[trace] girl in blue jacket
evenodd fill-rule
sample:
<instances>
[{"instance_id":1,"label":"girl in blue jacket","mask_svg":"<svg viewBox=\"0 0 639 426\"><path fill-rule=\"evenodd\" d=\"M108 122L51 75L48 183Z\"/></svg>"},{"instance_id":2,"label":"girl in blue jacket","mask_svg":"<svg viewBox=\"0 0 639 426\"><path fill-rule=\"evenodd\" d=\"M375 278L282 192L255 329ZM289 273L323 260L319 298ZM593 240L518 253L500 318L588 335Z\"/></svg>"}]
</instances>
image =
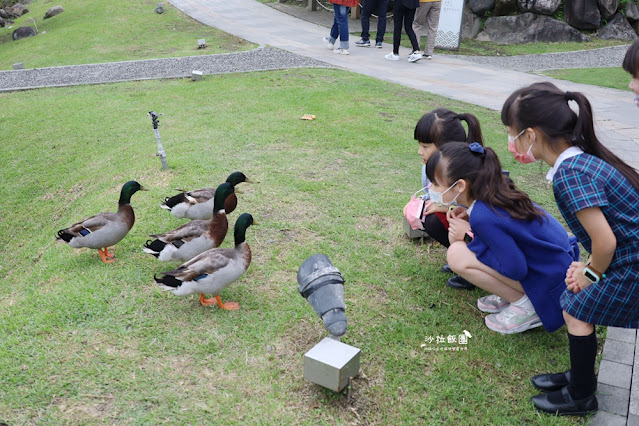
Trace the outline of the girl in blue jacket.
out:
<instances>
[{"instance_id":1,"label":"girl in blue jacket","mask_svg":"<svg viewBox=\"0 0 639 426\"><path fill-rule=\"evenodd\" d=\"M579 253L575 238L570 240L563 226L547 212L532 202L526 193L517 189L511 179L502 175L501 165L495 152L476 143L451 142L444 145L428 161L426 171L431 183L430 201L446 206L463 205L469 208L455 207L449 214L449 239L451 243L446 255L451 269L469 281L492 294L478 299L477 306L481 311L490 313L484 320L489 329L504 334L518 333L542 325L550 332L564 325L559 299L565 288L564 280L566 272Z\"/></svg>"}]
</instances>

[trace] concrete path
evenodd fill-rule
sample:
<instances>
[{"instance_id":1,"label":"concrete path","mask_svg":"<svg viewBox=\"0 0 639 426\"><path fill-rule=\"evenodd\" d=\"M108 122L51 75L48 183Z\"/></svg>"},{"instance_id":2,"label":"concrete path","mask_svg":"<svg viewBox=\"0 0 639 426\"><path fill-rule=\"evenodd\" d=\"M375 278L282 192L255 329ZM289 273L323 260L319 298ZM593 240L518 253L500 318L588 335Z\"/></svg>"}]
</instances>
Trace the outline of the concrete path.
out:
<instances>
[{"instance_id":1,"label":"concrete path","mask_svg":"<svg viewBox=\"0 0 639 426\"><path fill-rule=\"evenodd\" d=\"M351 40L351 56L337 55L323 46L321 37L329 35L327 28L280 12L254 0L169 0L172 4L198 21L259 44L267 44L359 73L478 105L499 110L507 96L519 87L549 78L505 69L494 65L480 65L467 60L437 54L432 61L423 60L417 63L385 61L384 56L392 48L385 44L384 49L356 48ZM599 389L600 411L591 419L594 425L639 425L639 354L635 355L637 344L637 331L609 327L599 374ZM639 131L635 126L639 119L639 111L632 101L633 95L628 92L560 81L554 81L561 89L584 92L593 105L599 134L608 147L636 168L639 168ZM410 49L400 49L400 57L407 58ZM358 31L359 23L350 21Z\"/></svg>"}]
</instances>

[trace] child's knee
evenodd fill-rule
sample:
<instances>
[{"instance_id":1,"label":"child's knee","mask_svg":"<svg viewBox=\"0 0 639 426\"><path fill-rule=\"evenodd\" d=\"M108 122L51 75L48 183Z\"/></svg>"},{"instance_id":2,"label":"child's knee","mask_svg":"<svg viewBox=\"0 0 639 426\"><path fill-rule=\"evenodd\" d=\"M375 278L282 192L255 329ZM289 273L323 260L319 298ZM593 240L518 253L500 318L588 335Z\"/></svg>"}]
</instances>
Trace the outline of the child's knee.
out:
<instances>
[{"instance_id":1,"label":"child's knee","mask_svg":"<svg viewBox=\"0 0 639 426\"><path fill-rule=\"evenodd\" d=\"M459 241L451 244L447 251L447 262L453 271L457 272L463 269L467 263L466 260L469 253L467 246L464 242Z\"/></svg>"}]
</instances>

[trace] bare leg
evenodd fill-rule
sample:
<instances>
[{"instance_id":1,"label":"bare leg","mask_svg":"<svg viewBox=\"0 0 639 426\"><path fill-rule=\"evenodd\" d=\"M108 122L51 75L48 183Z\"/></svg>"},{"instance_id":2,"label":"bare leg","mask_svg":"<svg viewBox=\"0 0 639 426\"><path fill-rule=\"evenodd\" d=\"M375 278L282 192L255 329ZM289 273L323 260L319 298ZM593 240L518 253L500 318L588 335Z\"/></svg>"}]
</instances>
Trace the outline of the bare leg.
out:
<instances>
[{"instance_id":1,"label":"bare leg","mask_svg":"<svg viewBox=\"0 0 639 426\"><path fill-rule=\"evenodd\" d=\"M523 288L519 282L510 279L498 273L498 272L477 260L475 253L468 249L464 242L454 242L449 248L447 252L447 260L449 265L454 272L478 287L497 295L511 303L518 301L525 295Z\"/></svg>"}]
</instances>

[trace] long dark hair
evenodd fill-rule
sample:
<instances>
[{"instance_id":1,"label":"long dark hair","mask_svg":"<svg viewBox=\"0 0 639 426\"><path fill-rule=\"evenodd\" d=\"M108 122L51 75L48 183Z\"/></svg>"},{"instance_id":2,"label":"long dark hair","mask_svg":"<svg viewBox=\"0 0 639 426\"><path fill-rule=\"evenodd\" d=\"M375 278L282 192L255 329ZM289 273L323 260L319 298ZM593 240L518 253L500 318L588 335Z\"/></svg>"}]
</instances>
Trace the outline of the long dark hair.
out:
<instances>
[{"instance_id":1,"label":"long dark hair","mask_svg":"<svg viewBox=\"0 0 639 426\"><path fill-rule=\"evenodd\" d=\"M473 114L467 113L458 114L445 108L438 108L422 116L415 128L414 133L414 137L418 142L425 143L432 143L439 148L442 144L452 141L465 141L468 143L476 142L483 145L482 133L478 119ZM468 127L468 136L462 124L462 120L466 122Z\"/></svg>"},{"instance_id":2,"label":"long dark hair","mask_svg":"<svg viewBox=\"0 0 639 426\"><path fill-rule=\"evenodd\" d=\"M633 168L624 162L604 146L598 139L595 133L591 106L587 98L581 92L563 92L553 84L549 82L541 82L519 89L511 94L502 107L501 118L504 125L509 126L516 132L534 126L546 136L552 149L553 145L557 145L562 139L567 141L570 145L579 147L585 152L600 158L614 167L627 178L634 187L639 191L639 176ZM567 103L571 100L575 101L579 108L579 114L575 113Z\"/></svg>"},{"instance_id":3,"label":"long dark hair","mask_svg":"<svg viewBox=\"0 0 639 426\"><path fill-rule=\"evenodd\" d=\"M622 65L623 69L634 77L639 77L639 40L635 40L635 41L628 49L625 55Z\"/></svg>"},{"instance_id":4,"label":"long dark hair","mask_svg":"<svg viewBox=\"0 0 639 426\"><path fill-rule=\"evenodd\" d=\"M471 151L468 144L461 142L448 142L430 157L426 166L427 177L433 182L450 185L460 179L465 179L470 183L469 197L486 203L493 208L500 208L508 212L511 217L522 220L542 219L547 214L541 209L536 207L526 193L516 188L513 181L502 174L502 168L496 153L489 147L483 148L483 153Z\"/></svg>"}]
</instances>

